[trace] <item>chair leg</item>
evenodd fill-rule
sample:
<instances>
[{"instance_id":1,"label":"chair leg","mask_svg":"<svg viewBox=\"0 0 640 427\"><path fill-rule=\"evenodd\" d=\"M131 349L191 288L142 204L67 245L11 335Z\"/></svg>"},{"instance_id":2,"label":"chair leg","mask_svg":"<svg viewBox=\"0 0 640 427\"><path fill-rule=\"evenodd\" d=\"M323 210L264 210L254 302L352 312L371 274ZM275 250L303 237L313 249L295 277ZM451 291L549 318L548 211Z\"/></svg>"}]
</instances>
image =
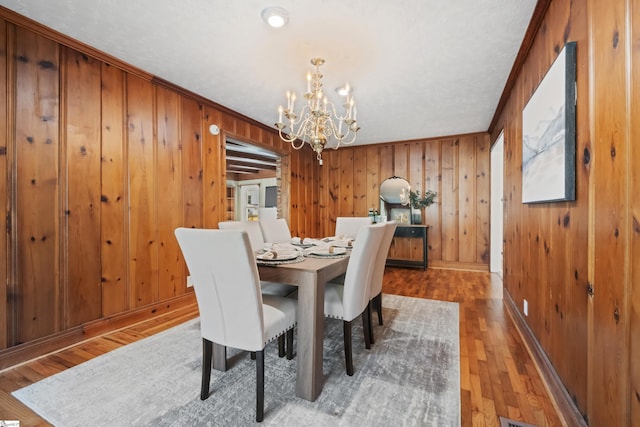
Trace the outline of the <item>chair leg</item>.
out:
<instances>
[{"instance_id":1,"label":"chair leg","mask_svg":"<svg viewBox=\"0 0 640 427\"><path fill-rule=\"evenodd\" d=\"M202 369L201 390L201 394L200 396L201 400L206 400L209 396L209 387L211 370L213 358L213 343L210 341L203 338L203 350Z\"/></svg>"},{"instance_id":2,"label":"chair leg","mask_svg":"<svg viewBox=\"0 0 640 427\"><path fill-rule=\"evenodd\" d=\"M293 358L293 328L286 332L286 356L289 361Z\"/></svg>"},{"instance_id":3,"label":"chair leg","mask_svg":"<svg viewBox=\"0 0 640 427\"><path fill-rule=\"evenodd\" d=\"M264 418L264 351L257 351L256 354L256 370L257 378L256 385L257 383L256 391L257 395L256 400L256 422L262 422Z\"/></svg>"},{"instance_id":4,"label":"chair leg","mask_svg":"<svg viewBox=\"0 0 640 427\"><path fill-rule=\"evenodd\" d=\"M373 298L376 306L376 310L378 314L378 317L379 325L383 325L382 308L382 292L381 292Z\"/></svg>"},{"instance_id":5,"label":"chair leg","mask_svg":"<svg viewBox=\"0 0 640 427\"><path fill-rule=\"evenodd\" d=\"M251 360L256 360L256 352L250 352L250 356Z\"/></svg>"},{"instance_id":6,"label":"chair leg","mask_svg":"<svg viewBox=\"0 0 640 427\"><path fill-rule=\"evenodd\" d=\"M351 326L351 322L347 321L343 321L344 337L344 347L345 353L346 371L348 376L353 376L354 372L352 354L352 341L351 334L352 330Z\"/></svg>"},{"instance_id":7,"label":"chair leg","mask_svg":"<svg viewBox=\"0 0 640 427\"><path fill-rule=\"evenodd\" d=\"M365 343L365 348L370 350L371 346L371 319L369 305L367 305L361 316L362 317L364 337Z\"/></svg>"},{"instance_id":8,"label":"chair leg","mask_svg":"<svg viewBox=\"0 0 640 427\"><path fill-rule=\"evenodd\" d=\"M280 358L284 357L285 353L285 344L284 335L280 335L279 337L278 335L278 354Z\"/></svg>"},{"instance_id":9,"label":"chair leg","mask_svg":"<svg viewBox=\"0 0 640 427\"><path fill-rule=\"evenodd\" d=\"M374 332L372 322L372 316L371 311L372 309L372 305L371 300L368 304L366 309L367 313L367 320L369 332L369 341L372 346L375 342Z\"/></svg>"}]
</instances>

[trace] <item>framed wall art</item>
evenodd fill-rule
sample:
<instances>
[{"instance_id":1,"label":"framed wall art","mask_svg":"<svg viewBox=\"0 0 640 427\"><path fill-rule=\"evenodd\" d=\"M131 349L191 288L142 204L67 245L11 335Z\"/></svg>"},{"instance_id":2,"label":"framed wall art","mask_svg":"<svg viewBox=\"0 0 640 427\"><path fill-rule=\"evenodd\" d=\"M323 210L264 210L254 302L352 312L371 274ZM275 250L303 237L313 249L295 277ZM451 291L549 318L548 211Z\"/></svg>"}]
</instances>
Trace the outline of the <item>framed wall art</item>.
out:
<instances>
[{"instance_id":1,"label":"framed wall art","mask_svg":"<svg viewBox=\"0 0 640 427\"><path fill-rule=\"evenodd\" d=\"M576 42L570 42L565 45L524 108L522 119L522 203L537 203L575 200L576 114Z\"/></svg>"}]
</instances>

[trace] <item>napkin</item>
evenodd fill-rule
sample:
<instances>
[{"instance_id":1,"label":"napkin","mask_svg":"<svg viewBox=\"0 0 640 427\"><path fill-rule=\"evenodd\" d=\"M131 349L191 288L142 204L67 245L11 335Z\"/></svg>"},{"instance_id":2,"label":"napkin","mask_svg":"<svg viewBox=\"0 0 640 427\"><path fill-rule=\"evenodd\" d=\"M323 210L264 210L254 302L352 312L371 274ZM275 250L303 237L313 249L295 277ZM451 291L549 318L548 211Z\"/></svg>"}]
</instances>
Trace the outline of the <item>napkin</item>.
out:
<instances>
[{"instance_id":1,"label":"napkin","mask_svg":"<svg viewBox=\"0 0 640 427\"><path fill-rule=\"evenodd\" d=\"M266 260L276 259L278 256L277 252L276 252L272 250L270 251L268 251L261 255L262 259L268 259Z\"/></svg>"},{"instance_id":2,"label":"napkin","mask_svg":"<svg viewBox=\"0 0 640 427\"><path fill-rule=\"evenodd\" d=\"M293 239L292 237L292 244L297 245L321 245L326 244L321 240L309 238L294 237Z\"/></svg>"}]
</instances>

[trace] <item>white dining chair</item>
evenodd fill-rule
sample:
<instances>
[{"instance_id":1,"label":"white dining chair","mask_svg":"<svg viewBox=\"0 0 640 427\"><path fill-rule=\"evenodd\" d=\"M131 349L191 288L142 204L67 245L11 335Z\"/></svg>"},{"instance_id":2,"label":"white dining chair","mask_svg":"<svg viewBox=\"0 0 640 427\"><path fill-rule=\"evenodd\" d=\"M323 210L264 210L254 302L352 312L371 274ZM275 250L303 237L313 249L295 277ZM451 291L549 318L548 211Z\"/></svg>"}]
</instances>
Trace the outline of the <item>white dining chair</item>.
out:
<instances>
[{"instance_id":1,"label":"white dining chair","mask_svg":"<svg viewBox=\"0 0 640 427\"><path fill-rule=\"evenodd\" d=\"M296 321L297 300L296 299L262 295L257 267L248 235L245 231L183 228L177 228L175 234L193 281L200 315L200 326L203 345L202 377L200 398L205 401L209 396L209 387L213 353L213 343L256 353L256 421L261 422L264 417L264 349L269 342L286 334L292 334Z\"/></svg>"},{"instance_id":2,"label":"white dining chair","mask_svg":"<svg viewBox=\"0 0 640 427\"><path fill-rule=\"evenodd\" d=\"M267 243L291 243L292 239L289 227L286 220L282 217L277 219L267 219L259 221L263 236L264 241Z\"/></svg>"},{"instance_id":3,"label":"white dining chair","mask_svg":"<svg viewBox=\"0 0 640 427\"><path fill-rule=\"evenodd\" d=\"M343 236L351 238L355 238L359 230L362 226L371 224L371 217L365 216L367 217L337 217L336 219L335 236Z\"/></svg>"},{"instance_id":4,"label":"white dining chair","mask_svg":"<svg viewBox=\"0 0 640 427\"><path fill-rule=\"evenodd\" d=\"M369 338L370 334L368 330L372 320L366 316L371 313L367 310L370 298L370 282L377 251L384 234L385 226L381 224L370 224L362 227L358 233L349 259L344 281L344 285L330 282L326 284L325 289L324 311L326 317L334 318L343 320L345 359L347 375L352 376L354 372L352 354L352 320L362 315L365 343L366 348L370 348Z\"/></svg>"},{"instance_id":5,"label":"white dining chair","mask_svg":"<svg viewBox=\"0 0 640 427\"><path fill-rule=\"evenodd\" d=\"M254 252L263 249L265 243L259 222L255 221L224 221L218 223L219 229L224 230L241 230L246 231L249 236L252 248ZM261 287L263 295L268 295L281 296L283 297L292 295L297 290L296 286L279 283L265 281L261 281ZM284 348L280 347L279 353L282 358L284 352Z\"/></svg>"},{"instance_id":6,"label":"white dining chair","mask_svg":"<svg viewBox=\"0 0 640 427\"><path fill-rule=\"evenodd\" d=\"M367 309L369 313L367 317L371 320L371 308L377 310L379 325L383 325L382 308L382 288L385 268L390 246L394 236L397 225L395 221L384 222L384 233L376 254L370 285L370 302ZM371 323L369 328L370 336L370 343L373 344L375 342L372 324Z\"/></svg>"},{"instance_id":7,"label":"white dining chair","mask_svg":"<svg viewBox=\"0 0 640 427\"><path fill-rule=\"evenodd\" d=\"M254 251L257 251L263 248L265 242L263 237L262 230L258 221L223 221L218 223L219 229L224 230L243 230L248 233L251 244Z\"/></svg>"}]
</instances>

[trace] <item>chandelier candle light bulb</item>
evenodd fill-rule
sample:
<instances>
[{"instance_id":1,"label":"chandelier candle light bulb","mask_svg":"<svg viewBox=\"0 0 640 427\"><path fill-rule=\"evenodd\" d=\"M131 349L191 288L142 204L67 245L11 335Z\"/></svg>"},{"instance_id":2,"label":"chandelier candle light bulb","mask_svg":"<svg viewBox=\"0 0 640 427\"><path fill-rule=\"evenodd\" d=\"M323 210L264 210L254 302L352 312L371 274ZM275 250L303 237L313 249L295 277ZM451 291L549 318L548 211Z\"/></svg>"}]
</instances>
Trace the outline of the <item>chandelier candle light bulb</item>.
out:
<instances>
[{"instance_id":1,"label":"chandelier candle light bulb","mask_svg":"<svg viewBox=\"0 0 640 427\"><path fill-rule=\"evenodd\" d=\"M350 144L354 142L359 128L356 121L357 112L354 99L351 93L351 88L348 83L338 92L347 98L343 105L344 111L343 115L338 114L334 105L323 92L322 77L319 68L326 61L321 58L314 58L310 61L315 67L315 72L307 71L307 92L303 95L307 102L300 110L299 114L295 114L295 104L296 96L295 92L286 91L287 103L287 108L278 107L278 121L275 125L282 140L290 143L294 149L301 149L307 141L315 153L318 161L322 165L322 151L326 148L338 149L341 144ZM283 117L288 119L289 123L285 124ZM347 127L343 134L343 122Z\"/></svg>"}]
</instances>

